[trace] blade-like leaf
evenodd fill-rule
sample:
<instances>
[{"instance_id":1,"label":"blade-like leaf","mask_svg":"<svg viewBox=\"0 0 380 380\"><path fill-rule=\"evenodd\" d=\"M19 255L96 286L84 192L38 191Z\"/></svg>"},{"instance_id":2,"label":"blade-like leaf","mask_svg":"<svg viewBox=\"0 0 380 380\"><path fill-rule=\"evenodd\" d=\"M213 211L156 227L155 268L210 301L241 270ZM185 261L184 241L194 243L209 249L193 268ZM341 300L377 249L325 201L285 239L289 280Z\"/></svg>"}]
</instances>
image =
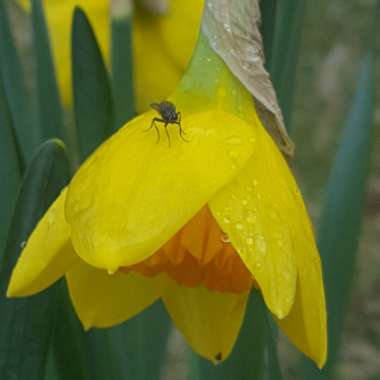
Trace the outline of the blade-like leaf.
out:
<instances>
[{"instance_id":1,"label":"blade-like leaf","mask_svg":"<svg viewBox=\"0 0 380 380\"><path fill-rule=\"evenodd\" d=\"M253 290L248 304L244 322L233 352L227 360L218 366L214 366L207 361L191 353L192 358L190 370L189 380L229 380L233 379L246 380L259 380L266 379L281 380L281 372L279 367L272 328L266 308L265 304L259 292Z\"/></svg>"},{"instance_id":2,"label":"blade-like leaf","mask_svg":"<svg viewBox=\"0 0 380 380\"><path fill-rule=\"evenodd\" d=\"M81 158L84 159L103 141L112 133L114 122L112 96L107 71L94 32L84 11L77 7L74 14L72 34L72 60L75 118L78 140L81 152Z\"/></svg>"},{"instance_id":3,"label":"blade-like leaf","mask_svg":"<svg viewBox=\"0 0 380 380\"><path fill-rule=\"evenodd\" d=\"M269 71L271 67L272 49L273 51L274 36L276 23L275 23L277 11L278 4L278 0L266 0L260 2L261 18L262 18L261 27L261 32L263 40L266 67Z\"/></svg>"},{"instance_id":4,"label":"blade-like leaf","mask_svg":"<svg viewBox=\"0 0 380 380\"><path fill-rule=\"evenodd\" d=\"M0 0L0 73L3 82L4 90L7 96L17 138L19 142L23 160L27 162L31 158L34 151L42 140L40 130L34 125L35 116L32 112L33 110L29 102L27 93L23 77L23 72L21 64L12 35L10 24L6 9L6 5L4 0Z\"/></svg>"},{"instance_id":5,"label":"blade-like leaf","mask_svg":"<svg viewBox=\"0 0 380 380\"><path fill-rule=\"evenodd\" d=\"M3 87L0 75L0 158L0 178L5 179L0 187L0 261L5 247L6 238L17 194L18 187L21 177L21 164L16 139L14 135L13 126L11 115L8 105L8 102Z\"/></svg>"},{"instance_id":6,"label":"blade-like leaf","mask_svg":"<svg viewBox=\"0 0 380 380\"><path fill-rule=\"evenodd\" d=\"M159 379L160 369L165 351L165 345L169 330L168 318L160 303L156 303L141 314L125 324L109 329L95 329L85 333L71 305L65 283L60 283L61 290L57 298L57 304L59 317L53 339L53 348L55 361L60 380L111 380L128 379L151 380Z\"/></svg>"},{"instance_id":7,"label":"blade-like leaf","mask_svg":"<svg viewBox=\"0 0 380 380\"><path fill-rule=\"evenodd\" d=\"M112 82L115 106L116 120L116 128L120 127L135 115L134 104L133 70L132 49L132 21L130 16L126 15L121 17L114 17L112 20Z\"/></svg>"},{"instance_id":8,"label":"blade-like leaf","mask_svg":"<svg viewBox=\"0 0 380 380\"><path fill-rule=\"evenodd\" d=\"M329 321L328 325L329 339L329 354L327 364L322 371L316 370L310 362L305 364L304 379L332 379L338 358L346 307L350 298L361 227L365 192L367 185L373 135L373 119L374 65L374 55L370 54L365 60L362 67L356 94L353 104L333 167L328 185L327 196L322 215L318 242L323 262Z\"/></svg>"},{"instance_id":9,"label":"blade-like leaf","mask_svg":"<svg viewBox=\"0 0 380 380\"><path fill-rule=\"evenodd\" d=\"M165 353L165 349L170 329L170 321L162 302L158 301L142 313L125 324L122 337L125 342L125 359L127 362L127 379L152 380L160 380L160 370L164 363Z\"/></svg>"},{"instance_id":10,"label":"blade-like leaf","mask_svg":"<svg viewBox=\"0 0 380 380\"><path fill-rule=\"evenodd\" d=\"M289 131L289 127L291 120L291 111L293 96L295 85L295 77L300 46L302 38L302 33L305 8L305 0L289 0L287 1L279 1L276 12L276 24L273 47L271 54L271 66L270 70L274 86L276 90L279 103L284 116L285 124Z\"/></svg>"},{"instance_id":11,"label":"blade-like leaf","mask_svg":"<svg viewBox=\"0 0 380 380\"><path fill-rule=\"evenodd\" d=\"M33 31L34 51L36 59L37 91L38 98L39 120L43 139L58 137L67 141L63 123L63 117L57 83L55 74L54 67L46 24L43 10L41 0L31 0L32 10L32 21Z\"/></svg>"},{"instance_id":12,"label":"blade-like leaf","mask_svg":"<svg viewBox=\"0 0 380 380\"><path fill-rule=\"evenodd\" d=\"M0 307L0 379L18 379L39 380L43 379L51 332L55 320L54 305L53 301L55 297L57 288L54 287L34 297L15 299L6 299L5 294L12 270L20 253L22 246L45 211L57 196L62 188L67 182L69 174L69 168L66 154L61 141L53 140L47 142L40 147L27 170L19 193L0 272L0 284L1 288Z\"/></svg>"}]
</instances>

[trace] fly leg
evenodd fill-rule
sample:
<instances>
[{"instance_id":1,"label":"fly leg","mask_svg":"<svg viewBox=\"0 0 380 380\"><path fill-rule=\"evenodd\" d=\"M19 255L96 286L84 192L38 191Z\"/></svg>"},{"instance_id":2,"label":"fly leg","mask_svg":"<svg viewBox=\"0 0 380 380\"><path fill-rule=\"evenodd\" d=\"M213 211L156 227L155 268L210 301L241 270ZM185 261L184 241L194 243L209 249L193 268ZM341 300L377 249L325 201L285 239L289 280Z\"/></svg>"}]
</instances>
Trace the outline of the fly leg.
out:
<instances>
[{"instance_id":1,"label":"fly leg","mask_svg":"<svg viewBox=\"0 0 380 380\"><path fill-rule=\"evenodd\" d=\"M168 129L168 125L167 121L164 125L165 131L168 139L169 149L171 146L171 142L170 135Z\"/></svg>"},{"instance_id":2,"label":"fly leg","mask_svg":"<svg viewBox=\"0 0 380 380\"><path fill-rule=\"evenodd\" d=\"M159 118L154 118L151 123L150 127L146 128L148 129L143 130L143 132L147 132L151 130L154 127L156 131L157 135L157 138L156 143L158 144L160 140L160 135L159 130L157 126L156 122L164 122L164 120Z\"/></svg>"},{"instance_id":3,"label":"fly leg","mask_svg":"<svg viewBox=\"0 0 380 380\"><path fill-rule=\"evenodd\" d=\"M179 121L175 122L179 127L179 133L182 140L186 142L191 142L185 138L184 135L186 135L186 132L183 130L180 119Z\"/></svg>"}]
</instances>

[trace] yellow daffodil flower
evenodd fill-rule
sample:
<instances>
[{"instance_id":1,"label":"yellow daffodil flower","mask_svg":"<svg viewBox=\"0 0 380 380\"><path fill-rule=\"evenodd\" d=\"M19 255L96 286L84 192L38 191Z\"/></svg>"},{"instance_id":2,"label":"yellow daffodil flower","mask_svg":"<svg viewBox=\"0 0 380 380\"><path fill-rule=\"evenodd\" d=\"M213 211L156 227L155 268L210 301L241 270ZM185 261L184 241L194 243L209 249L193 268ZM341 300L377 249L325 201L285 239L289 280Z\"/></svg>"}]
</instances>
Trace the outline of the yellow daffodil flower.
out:
<instances>
[{"instance_id":1,"label":"yellow daffodil flower","mask_svg":"<svg viewBox=\"0 0 380 380\"><path fill-rule=\"evenodd\" d=\"M74 307L85 328L111 326L130 319L160 297L177 327L194 350L214 363L226 359L231 352L242 322L249 293L254 287L259 290L280 327L296 346L321 367L326 359L326 313L320 261L311 226L300 192L284 158L258 118L250 94L201 37L194 60L178 89L169 100L176 108L167 104L169 113L160 115L153 109L129 122L91 155L41 220L31 235L13 272L7 296L27 296L40 291L65 275ZM167 125L159 121L152 125L154 118L172 121Z\"/></svg>"},{"instance_id":2,"label":"yellow daffodil flower","mask_svg":"<svg viewBox=\"0 0 380 380\"><path fill-rule=\"evenodd\" d=\"M179 82L189 61L197 39L204 0L194 0L178 1L170 0L167 14L154 14L137 6L133 23L133 40L134 80L136 99L136 107L139 112L145 111L154 100L166 98L175 88ZM51 41L58 82L64 104L68 105L72 102L71 63L71 21L75 6L81 6L89 17L100 47L107 64L110 64L110 0L43 0ZM18 0L25 8L28 4L28 0Z\"/></svg>"}]
</instances>

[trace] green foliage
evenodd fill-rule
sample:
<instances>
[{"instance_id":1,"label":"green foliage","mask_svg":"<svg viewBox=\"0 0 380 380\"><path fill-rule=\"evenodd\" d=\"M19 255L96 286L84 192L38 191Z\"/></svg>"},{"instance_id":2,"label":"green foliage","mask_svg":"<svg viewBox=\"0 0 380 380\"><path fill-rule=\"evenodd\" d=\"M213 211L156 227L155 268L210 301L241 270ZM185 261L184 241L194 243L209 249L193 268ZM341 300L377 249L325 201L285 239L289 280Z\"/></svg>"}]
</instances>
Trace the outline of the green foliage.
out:
<instances>
[{"instance_id":1,"label":"green foliage","mask_svg":"<svg viewBox=\"0 0 380 380\"><path fill-rule=\"evenodd\" d=\"M35 149L42 140L40 130L35 123L35 111L31 106L23 77L23 71L18 53L13 39L9 20L6 8L5 0L0 0L0 73L3 83L3 89L7 97L7 100L13 122L14 127L21 150L22 158L26 161L30 159Z\"/></svg>"},{"instance_id":2,"label":"green foliage","mask_svg":"<svg viewBox=\"0 0 380 380\"><path fill-rule=\"evenodd\" d=\"M295 78L300 46L302 37L303 24L306 0L289 0L287 1L279 1L277 7L275 27L273 42L273 48L271 53L270 70L273 83L277 93L279 103L283 113L285 123L288 129L291 123L291 115L292 103L295 86Z\"/></svg>"},{"instance_id":3,"label":"green foliage","mask_svg":"<svg viewBox=\"0 0 380 380\"><path fill-rule=\"evenodd\" d=\"M266 67L270 70L271 66L274 40L275 34L275 21L278 8L278 0L268 0L260 2L260 6L262 19L261 31L263 39L264 50L265 54Z\"/></svg>"},{"instance_id":4,"label":"green foliage","mask_svg":"<svg viewBox=\"0 0 380 380\"><path fill-rule=\"evenodd\" d=\"M115 105L116 121L116 128L119 128L135 115L135 109L133 93L134 93L133 69L132 34L132 21L131 17L125 17L121 18L112 18L112 51L111 55L112 59L112 81Z\"/></svg>"},{"instance_id":5,"label":"green foliage","mask_svg":"<svg viewBox=\"0 0 380 380\"><path fill-rule=\"evenodd\" d=\"M63 117L57 83L56 81L48 34L45 22L44 14L40 0L31 0L32 10L32 18L34 49L36 57L37 96L38 110L38 119L43 139L54 138L59 138L67 142L67 139L63 123Z\"/></svg>"},{"instance_id":6,"label":"green foliage","mask_svg":"<svg viewBox=\"0 0 380 380\"><path fill-rule=\"evenodd\" d=\"M50 343L50 336L55 321L54 304L57 288L53 287L34 297L15 299L6 299L6 291L12 271L24 243L45 211L58 195L63 186L67 183L69 175L69 168L66 153L61 142L54 139L45 143L40 147L26 171L17 200L0 271L0 355L1 359L0 372L0 379L17 379L40 380L45 372L45 365Z\"/></svg>"},{"instance_id":7,"label":"green foliage","mask_svg":"<svg viewBox=\"0 0 380 380\"><path fill-rule=\"evenodd\" d=\"M350 293L352 286L361 227L365 192L367 186L374 128L373 117L374 75L374 53L370 53L364 62L361 71L355 98L341 141L328 184L327 195L320 226L318 243L323 263L328 312L329 354L327 364L321 372L310 363L306 361L302 379L333 379L339 355L339 351L344 324L346 308L350 298Z\"/></svg>"},{"instance_id":8,"label":"green foliage","mask_svg":"<svg viewBox=\"0 0 380 380\"><path fill-rule=\"evenodd\" d=\"M1 78L0 75L0 157L3 157L0 161L0 178L7 178L0 187L0 207L1 211L0 216L0 260L4 249L10 221L16 199L18 187L21 176L21 165L16 138L14 134L13 125L11 114L5 94Z\"/></svg>"},{"instance_id":9,"label":"green foliage","mask_svg":"<svg viewBox=\"0 0 380 380\"><path fill-rule=\"evenodd\" d=\"M113 104L112 95L107 72L96 38L90 23L86 15L80 8L76 8L74 15L72 33L72 57L74 104L76 128L80 151L81 160L85 158L110 135L113 128L114 122Z\"/></svg>"},{"instance_id":10,"label":"green foliage","mask_svg":"<svg viewBox=\"0 0 380 380\"><path fill-rule=\"evenodd\" d=\"M171 325L167 314L161 301L158 301L142 313L126 323L125 329L123 333L123 337L125 341L125 355L128 361L128 370L126 379L153 380L160 380L160 371L165 359L165 353L166 342L170 331Z\"/></svg>"}]
</instances>

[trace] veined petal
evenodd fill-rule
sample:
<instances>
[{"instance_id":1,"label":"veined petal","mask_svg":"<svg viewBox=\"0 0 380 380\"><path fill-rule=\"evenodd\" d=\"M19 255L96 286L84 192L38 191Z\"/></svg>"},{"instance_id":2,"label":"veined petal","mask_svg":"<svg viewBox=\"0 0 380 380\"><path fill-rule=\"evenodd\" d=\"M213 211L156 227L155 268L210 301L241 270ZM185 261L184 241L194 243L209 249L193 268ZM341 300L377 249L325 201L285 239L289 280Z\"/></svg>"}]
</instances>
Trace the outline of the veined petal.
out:
<instances>
[{"instance_id":1,"label":"veined petal","mask_svg":"<svg viewBox=\"0 0 380 380\"><path fill-rule=\"evenodd\" d=\"M248 296L248 292L242 293L222 293L210 291L202 287L190 288L180 286L173 282L171 286L166 289L163 298L166 307L177 327L182 333L189 344L197 353L211 361L217 363L225 359L230 353L237 338L243 319Z\"/></svg>"},{"instance_id":2,"label":"veined petal","mask_svg":"<svg viewBox=\"0 0 380 380\"><path fill-rule=\"evenodd\" d=\"M244 165L254 149L253 132L249 124L231 114L218 110L183 115L182 126L189 142L183 141L179 135L178 125L169 125L168 130L170 134L171 146L169 146L162 124L159 124L161 139L157 144L157 134L153 127L149 132L144 132L151 124L153 118L158 115L153 112L148 112L129 123L96 151L79 170L70 185L66 206L66 217L72 228L72 240L76 251L83 260L93 266L106 269L113 272L120 267L133 265L147 258L161 247L226 183L230 181Z\"/></svg>"},{"instance_id":3,"label":"veined petal","mask_svg":"<svg viewBox=\"0 0 380 380\"><path fill-rule=\"evenodd\" d=\"M160 297L168 282L167 278L164 275L148 278L132 272L128 273L118 272L109 275L106 271L93 268L80 260L66 275L70 296L77 314L82 323L86 329L93 327L109 327L118 324L131 318L136 315L150 305Z\"/></svg>"},{"instance_id":4,"label":"veined petal","mask_svg":"<svg viewBox=\"0 0 380 380\"><path fill-rule=\"evenodd\" d=\"M224 188L211 200L210 205L212 212L223 230L227 233L233 245L258 283L263 294L266 304L273 313L281 319L287 315L292 307L295 295L297 275L297 267L295 253L295 243L299 236L306 233L310 240L310 244L314 244L313 236L305 230L304 224L309 223L298 188L284 159L272 140L257 120L256 129L256 150L238 177ZM308 255L312 254L306 250L302 254Z\"/></svg>"},{"instance_id":5,"label":"veined petal","mask_svg":"<svg viewBox=\"0 0 380 380\"><path fill-rule=\"evenodd\" d=\"M277 321L280 327L293 343L307 356L316 362L319 368L322 368L326 361L327 351L327 338L326 309L320 260L317 251L310 246L305 240L306 244L296 247L297 257L297 262L299 269L299 276L296 296L293 307L289 315L285 318ZM303 254L307 252L310 254Z\"/></svg>"},{"instance_id":6,"label":"veined petal","mask_svg":"<svg viewBox=\"0 0 380 380\"><path fill-rule=\"evenodd\" d=\"M257 131L257 145L261 148L255 152L240 175L212 199L210 205L214 215L260 286L266 303L270 309L277 317L280 326L297 347L322 366L326 359L327 344L326 321L326 311L320 260L316 246L311 224L300 193L293 177L285 161L264 129L260 127Z\"/></svg>"},{"instance_id":7,"label":"veined petal","mask_svg":"<svg viewBox=\"0 0 380 380\"><path fill-rule=\"evenodd\" d=\"M40 221L32 233L13 271L7 293L7 296L12 297L28 296L43 290L63 276L73 263L78 259L70 243L70 227L66 222L64 212L64 207L66 196L66 188L49 209Z\"/></svg>"}]
</instances>

